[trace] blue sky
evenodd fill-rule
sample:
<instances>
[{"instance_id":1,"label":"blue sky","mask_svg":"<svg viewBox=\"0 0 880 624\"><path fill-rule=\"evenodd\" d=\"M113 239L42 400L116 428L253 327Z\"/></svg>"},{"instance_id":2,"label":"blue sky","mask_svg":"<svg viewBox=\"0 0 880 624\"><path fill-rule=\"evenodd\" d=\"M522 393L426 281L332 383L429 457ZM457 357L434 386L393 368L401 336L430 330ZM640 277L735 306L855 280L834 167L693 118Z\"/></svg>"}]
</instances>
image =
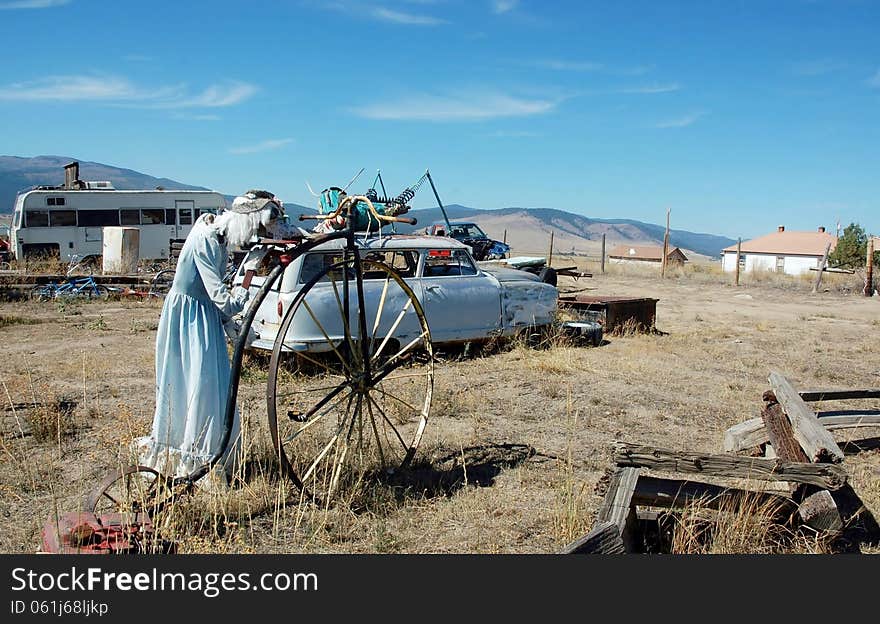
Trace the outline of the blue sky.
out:
<instances>
[{"instance_id":1,"label":"blue sky","mask_svg":"<svg viewBox=\"0 0 880 624\"><path fill-rule=\"evenodd\" d=\"M631 218L661 224L669 207L673 228L750 238L775 230L777 225L806 230L855 222L880 235L880 0L779 0L564 2L525 0L355 0L138 2L90 0L0 0L0 37L4 48L0 72L0 155L62 155L119 166L235 194L250 188L268 188L286 201L314 205L305 182L315 189L346 184L361 167L366 171L351 190L364 192L380 168L389 192L398 192L430 169L443 201L482 208L551 207L599 218ZM416 209L435 205L429 188L423 187L412 202Z\"/></svg>"}]
</instances>

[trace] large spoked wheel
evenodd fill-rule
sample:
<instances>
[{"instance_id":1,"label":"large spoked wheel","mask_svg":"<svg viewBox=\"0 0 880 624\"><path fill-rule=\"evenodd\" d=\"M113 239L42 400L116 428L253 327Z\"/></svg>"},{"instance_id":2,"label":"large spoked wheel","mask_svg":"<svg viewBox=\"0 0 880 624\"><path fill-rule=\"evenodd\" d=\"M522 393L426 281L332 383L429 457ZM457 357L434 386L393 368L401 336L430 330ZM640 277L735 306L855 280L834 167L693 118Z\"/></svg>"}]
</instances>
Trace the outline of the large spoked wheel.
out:
<instances>
[{"instance_id":1,"label":"large spoked wheel","mask_svg":"<svg viewBox=\"0 0 880 624\"><path fill-rule=\"evenodd\" d=\"M154 469L144 466L132 465L110 472L107 477L92 490L86 498L85 504L86 510L96 514L111 513L133 513L146 512L154 516L175 497L182 493L181 486L175 486L172 480L162 475Z\"/></svg>"},{"instance_id":2,"label":"large spoked wheel","mask_svg":"<svg viewBox=\"0 0 880 624\"><path fill-rule=\"evenodd\" d=\"M399 274L385 264L362 260L363 287L359 294L353 259L327 267L301 288L284 315L271 356L267 389L267 401L270 431L282 470L302 491L305 498L324 505L343 488L352 488L367 477L392 473L410 464L427 424L433 390L434 362L429 328L420 302Z\"/></svg>"}]
</instances>

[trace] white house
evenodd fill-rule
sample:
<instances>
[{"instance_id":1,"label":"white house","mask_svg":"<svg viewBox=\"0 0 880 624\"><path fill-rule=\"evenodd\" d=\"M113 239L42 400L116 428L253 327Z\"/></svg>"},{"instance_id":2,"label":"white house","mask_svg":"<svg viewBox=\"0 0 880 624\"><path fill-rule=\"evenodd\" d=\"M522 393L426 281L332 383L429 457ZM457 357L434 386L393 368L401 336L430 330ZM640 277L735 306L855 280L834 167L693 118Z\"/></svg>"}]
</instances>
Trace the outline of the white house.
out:
<instances>
[{"instance_id":1,"label":"white house","mask_svg":"<svg viewBox=\"0 0 880 624\"><path fill-rule=\"evenodd\" d=\"M829 244L832 252L837 244L837 237L826 232L824 227L819 227L816 232L796 231L786 231L784 226L779 226L776 232L741 243L740 268L741 272L760 271L779 271L791 275L800 275L808 272L813 268L818 268ZM722 265L724 271L733 273L736 269L736 259L737 245L732 245L722 250Z\"/></svg>"}]
</instances>

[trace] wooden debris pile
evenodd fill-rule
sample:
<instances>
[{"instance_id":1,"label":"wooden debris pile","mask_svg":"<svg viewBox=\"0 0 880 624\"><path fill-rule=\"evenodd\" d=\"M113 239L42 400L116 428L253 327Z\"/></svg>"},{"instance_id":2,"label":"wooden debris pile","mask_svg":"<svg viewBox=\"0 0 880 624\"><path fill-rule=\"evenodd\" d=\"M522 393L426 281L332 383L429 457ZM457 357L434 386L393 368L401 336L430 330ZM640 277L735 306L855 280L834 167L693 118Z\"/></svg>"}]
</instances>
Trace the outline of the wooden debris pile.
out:
<instances>
[{"instance_id":1,"label":"wooden debris pile","mask_svg":"<svg viewBox=\"0 0 880 624\"><path fill-rule=\"evenodd\" d=\"M687 453L626 443L616 444L614 451L615 467L608 482L605 496L590 533L566 545L559 554L605 554L670 552L673 528L687 510L696 506L727 513L738 509L748 515L753 510L769 511L772 524L788 535L807 534L826 545L830 552L860 552L860 544L880 544L880 528L849 483L844 453L829 431L845 427L880 427L880 410L850 410L815 412L808 403L835 400L880 398L880 389L797 390L788 378L774 371L769 376L770 389L764 393L761 416L739 424L725 431L723 454ZM644 470L699 475L715 481L730 479L768 482L766 489L753 490L709 482L663 478L644 474ZM854 453L862 449L855 444Z\"/></svg>"}]
</instances>

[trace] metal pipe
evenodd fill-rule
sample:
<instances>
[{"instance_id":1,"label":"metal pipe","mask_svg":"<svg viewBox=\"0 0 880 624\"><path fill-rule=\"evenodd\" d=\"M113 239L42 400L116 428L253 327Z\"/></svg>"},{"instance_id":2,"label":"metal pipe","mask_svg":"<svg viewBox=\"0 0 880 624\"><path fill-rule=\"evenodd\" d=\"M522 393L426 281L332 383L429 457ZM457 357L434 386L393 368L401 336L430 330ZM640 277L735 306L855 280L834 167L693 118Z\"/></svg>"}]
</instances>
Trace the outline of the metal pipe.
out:
<instances>
[{"instance_id":1,"label":"metal pipe","mask_svg":"<svg viewBox=\"0 0 880 624\"><path fill-rule=\"evenodd\" d=\"M425 174L429 182L435 197L437 201L443 215L447 228L447 233L451 232L451 226L447 214L443 205L437 192L431 176L428 169Z\"/></svg>"}]
</instances>

